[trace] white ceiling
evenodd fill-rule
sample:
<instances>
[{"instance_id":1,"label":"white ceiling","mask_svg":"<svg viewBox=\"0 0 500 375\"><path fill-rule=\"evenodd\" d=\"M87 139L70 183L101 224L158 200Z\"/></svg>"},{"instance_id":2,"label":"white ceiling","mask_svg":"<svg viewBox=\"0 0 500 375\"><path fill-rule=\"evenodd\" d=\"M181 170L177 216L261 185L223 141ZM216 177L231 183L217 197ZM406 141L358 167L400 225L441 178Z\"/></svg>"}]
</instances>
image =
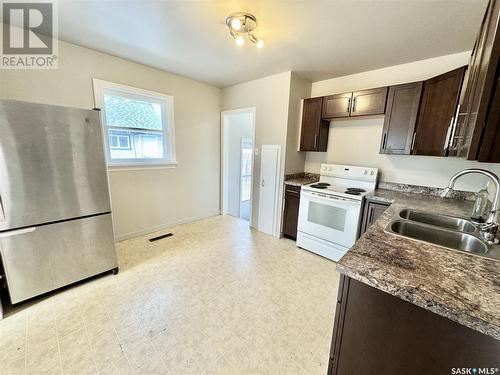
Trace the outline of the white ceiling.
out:
<instances>
[{"instance_id":1,"label":"white ceiling","mask_svg":"<svg viewBox=\"0 0 500 375\"><path fill-rule=\"evenodd\" d=\"M60 0L59 5L59 33L62 40L115 55L222 87L288 70L292 70L313 81L464 51L471 50L488 0L457 0L327 1L139 1L114 1ZM264 38L266 45L261 51L248 44L237 48L224 23L226 15L237 11L247 11L256 15L258 22L257 35Z\"/></svg>"}]
</instances>

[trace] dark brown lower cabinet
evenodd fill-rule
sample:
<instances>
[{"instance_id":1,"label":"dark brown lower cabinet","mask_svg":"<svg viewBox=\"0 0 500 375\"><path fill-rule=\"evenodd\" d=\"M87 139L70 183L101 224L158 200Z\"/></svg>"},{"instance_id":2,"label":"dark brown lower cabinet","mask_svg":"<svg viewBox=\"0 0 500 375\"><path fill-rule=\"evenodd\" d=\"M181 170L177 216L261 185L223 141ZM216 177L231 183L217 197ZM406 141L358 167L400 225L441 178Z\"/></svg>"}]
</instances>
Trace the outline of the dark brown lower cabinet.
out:
<instances>
[{"instance_id":1,"label":"dark brown lower cabinet","mask_svg":"<svg viewBox=\"0 0 500 375\"><path fill-rule=\"evenodd\" d=\"M364 233L368 229L370 225L378 219L385 211L390 205L389 203L382 202L369 199L368 198L365 202L364 210L362 220L360 235Z\"/></svg>"},{"instance_id":2,"label":"dark brown lower cabinet","mask_svg":"<svg viewBox=\"0 0 500 375\"><path fill-rule=\"evenodd\" d=\"M500 341L471 329L377 289L345 276L341 275L328 372L329 375L392 375L453 374L452 368L498 368L500 364Z\"/></svg>"},{"instance_id":3,"label":"dark brown lower cabinet","mask_svg":"<svg viewBox=\"0 0 500 375\"><path fill-rule=\"evenodd\" d=\"M301 187L292 185L285 185L285 198L283 220L283 233L285 237L291 238L295 240L297 235L298 215L299 211L300 197L300 193Z\"/></svg>"}]
</instances>

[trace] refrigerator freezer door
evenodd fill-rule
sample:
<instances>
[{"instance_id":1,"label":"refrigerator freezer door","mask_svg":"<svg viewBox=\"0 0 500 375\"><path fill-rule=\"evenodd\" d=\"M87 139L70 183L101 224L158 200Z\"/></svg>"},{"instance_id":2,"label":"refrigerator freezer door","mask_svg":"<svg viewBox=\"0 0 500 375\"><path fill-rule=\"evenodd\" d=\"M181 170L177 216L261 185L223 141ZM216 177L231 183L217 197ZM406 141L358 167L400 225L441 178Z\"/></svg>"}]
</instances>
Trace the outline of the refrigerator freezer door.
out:
<instances>
[{"instance_id":1,"label":"refrigerator freezer door","mask_svg":"<svg viewBox=\"0 0 500 375\"><path fill-rule=\"evenodd\" d=\"M98 111L87 110L37 104L7 100L0 100L0 198L4 220L0 220L0 231L30 226L100 213L109 212L110 208L107 175L104 157L102 135Z\"/></svg>"},{"instance_id":2,"label":"refrigerator freezer door","mask_svg":"<svg viewBox=\"0 0 500 375\"><path fill-rule=\"evenodd\" d=\"M0 250L11 302L16 303L75 282L113 269L117 267L117 262L112 229L111 214L97 216L58 223L4 232L0 233Z\"/></svg>"}]
</instances>

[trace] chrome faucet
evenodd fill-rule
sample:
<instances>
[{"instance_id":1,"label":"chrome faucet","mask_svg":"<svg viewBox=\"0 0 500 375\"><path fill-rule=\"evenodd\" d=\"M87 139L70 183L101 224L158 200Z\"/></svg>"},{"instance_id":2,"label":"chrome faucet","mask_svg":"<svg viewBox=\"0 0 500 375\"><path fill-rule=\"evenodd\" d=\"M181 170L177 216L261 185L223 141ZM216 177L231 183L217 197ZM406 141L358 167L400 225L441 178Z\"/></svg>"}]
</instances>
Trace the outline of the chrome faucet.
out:
<instances>
[{"instance_id":1,"label":"chrome faucet","mask_svg":"<svg viewBox=\"0 0 500 375\"><path fill-rule=\"evenodd\" d=\"M500 198L500 180L497 175L487 170L475 168L470 169L462 170L454 175L450 180L448 187L445 188L441 194L441 197L448 197L451 191L453 191L454 186L457 179L464 175L474 173L485 175L493 181L496 190L492 207L489 213L486 223L478 225L484 239L490 244L499 242L498 232L499 224L497 221L496 216L499 210L498 206Z\"/></svg>"}]
</instances>

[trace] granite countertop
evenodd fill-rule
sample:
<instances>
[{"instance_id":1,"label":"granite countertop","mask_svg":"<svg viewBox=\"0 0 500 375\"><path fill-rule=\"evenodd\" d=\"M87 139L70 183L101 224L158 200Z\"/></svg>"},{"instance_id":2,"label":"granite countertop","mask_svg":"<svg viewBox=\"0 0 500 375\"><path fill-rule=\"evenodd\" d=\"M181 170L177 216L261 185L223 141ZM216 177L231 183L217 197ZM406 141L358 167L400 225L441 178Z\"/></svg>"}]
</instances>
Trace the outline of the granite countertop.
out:
<instances>
[{"instance_id":1,"label":"granite countertop","mask_svg":"<svg viewBox=\"0 0 500 375\"><path fill-rule=\"evenodd\" d=\"M470 212L473 202L464 200L442 198L421 194L378 189L366 198L392 204L386 211L367 231L338 263L337 268L340 273L450 319L487 335L500 339L500 262L485 258L454 251L384 232L385 227L402 208L412 208L467 218Z\"/></svg>"},{"instance_id":2,"label":"granite countertop","mask_svg":"<svg viewBox=\"0 0 500 375\"><path fill-rule=\"evenodd\" d=\"M319 174L310 173L304 172L299 172L301 173L297 173L286 175L285 178L285 185L301 186L319 181Z\"/></svg>"},{"instance_id":3,"label":"granite countertop","mask_svg":"<svg viewBox=\"0 0 500 375\"><path fill-rule=\"evenodd\" d=\"M298 178L287 180L285 182L286 185L301 186L315 182L319 181L318 180L302 177L303 178Z\"/></svg>"}]
</instances>

